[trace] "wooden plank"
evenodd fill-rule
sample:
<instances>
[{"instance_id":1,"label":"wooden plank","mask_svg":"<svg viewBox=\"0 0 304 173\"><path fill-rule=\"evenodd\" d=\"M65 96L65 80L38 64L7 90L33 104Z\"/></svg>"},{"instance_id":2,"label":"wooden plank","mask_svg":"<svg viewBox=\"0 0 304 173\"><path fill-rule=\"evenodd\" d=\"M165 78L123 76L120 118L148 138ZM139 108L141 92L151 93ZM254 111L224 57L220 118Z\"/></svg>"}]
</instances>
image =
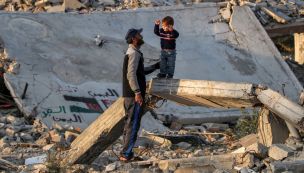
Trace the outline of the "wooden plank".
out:
<instances>
[{"instance_id":1,"label":"wooden plank","mask_svg":"<svg viewBox=\"0 0 304 173\"><path fill-rule=\"evenodd\" d=\"M123 126L125 114L123 104L124 98L120 98L114 103L101 115L87 128L72 142L71 147L66 156L61 163L62 166L76 164L89 164L93 162L103 151L122 135L123 130Z\"/></svg>"},{"instance_id":2,"label":"wooden plank","mask_svg":"<svg viewBox=\"0 0 304 173\"><path fill-rule=\"evenodd\" d=\"M295 33L294 35L295 51L295 61L299 63L300 64L304 64L304 32L302 33ZM303 27L304 29L304 26Z\"/></svg>"},{"instance_id":3,"label":"wooden plank","mask_svg":"<svg viewBox=\"0 0 304 173\"><path fill-rule=\"evenodd\" d=\"M303 33L304 31L304 21L300 21L296 22L288 24L278 24L264 27L266 31L270 37L276 37L280 36L289 35L296 33Z\"/></svg>"}]
</instances>

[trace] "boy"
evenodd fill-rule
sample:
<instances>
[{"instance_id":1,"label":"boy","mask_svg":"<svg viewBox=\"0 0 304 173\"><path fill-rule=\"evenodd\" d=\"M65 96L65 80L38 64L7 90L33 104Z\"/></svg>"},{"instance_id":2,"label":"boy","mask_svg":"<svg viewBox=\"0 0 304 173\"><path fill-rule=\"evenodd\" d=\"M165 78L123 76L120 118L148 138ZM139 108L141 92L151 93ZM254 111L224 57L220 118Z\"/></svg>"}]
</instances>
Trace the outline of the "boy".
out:
<instances>
[{"instance_id":1,"label":"boy","mask_svg":"<svg viewBox=\"0 0 304 173\"><path fill-rule=\"evenodd\" d=\"M157 19L155 22L154 33L160 37L161 43L161 53L160 60L161 58L160 65L160 73L156 76L159 78L173 78L175 66L176 54L176 38L178 38L179 34L173 27L174 23L174 19L170 16L166 16L166 17L162 19L162 27L160 30L159 26L161 21Z\"/></svg>"}]
</instances>

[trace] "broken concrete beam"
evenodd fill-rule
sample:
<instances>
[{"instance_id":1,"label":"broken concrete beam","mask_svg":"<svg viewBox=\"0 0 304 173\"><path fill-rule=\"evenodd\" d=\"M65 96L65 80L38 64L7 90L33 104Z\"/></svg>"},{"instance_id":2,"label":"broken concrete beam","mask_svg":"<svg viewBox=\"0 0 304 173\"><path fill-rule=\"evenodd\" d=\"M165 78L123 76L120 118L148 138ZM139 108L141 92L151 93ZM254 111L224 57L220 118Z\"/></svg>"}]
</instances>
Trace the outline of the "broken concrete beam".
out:
<instances>
[{"instance_id":1,"label":"broken concrete beam","mask_svg":"<svg viewBox=\"0 0 304 173\"><path fill-rule=\"evenodd\" d=\"M271 112L266 108L261 108L259 114L260 115L258 121L258 136L259 142L268 147L269 147L273 144L282 143L286 142L285 141L289 136L289 131L284 120L277 116Z\"/></svg>"},{"instance_id":2,"label":"broken concrete beam","mask_svg":"<svg viewBox=\"0 0 304 173\"><path fill-rule=\"evenodd\" d=\"M282 17L274 11L266 7L261 7L261 8L264 12L270 16L279 23L283 23L283 24L287 23L287 20Z\"/></svg>"},{"instance_id":3,"label":"broken concrete beam","mask_svg":"<svg viewBox=\"0 0 304 173\"><path fill-rule=\"evenodd\" d=\"M297 128L301 130L302 129L303 131L304 127L304 108L299 105L298 104L291 101L277 92L274 91L270 89L265 89L267 90L261 89L257 89L256 92L258 100L266 106L270 111L274 113L281 118L290 123Z\"/></svg>"},{"instance_id":4,"label":"broken concrete beam","mask_svg":"<svg viewBox=\"0 0 304 173\"><path fill-rule=\"evenodd\" d=\"M299 63L300 64L304 64L304 33L295 33L294 36L295 53L295 61Z\"/></svg>"},{"instance_id":5,"label":"broken concrete beam","mask_svg":"<svg viewBox=\"0 0 304 173\"><path fill-rule=\"evenodd\" d=\"M281 173L285 171L287 172L288 171L295 173L297 173L304 172L304 160L298 160L294 161L282 162L279 161L271 163L270 166L273 173Z\"/></svg>"},{"instance_id":6,"label":"broken concrete beam","mask_svg":"<svg viewBox=\"0 0 304 173\"><path fill-rule=\"evenodd\" d=\"M123 104L124 98L120 98L115 102L101 115L74 140L71 145L71 149L68 152L66 156L61 163L61 165L70 165L78 163L81 164L89 164L93 162L103 151L122 135L123 130L123 126L125 114Z\"/></svg>"},{"instance_id":7,"label":"broken concrete beam","mask_svg":"<svg viewBox=\"0 0 304 173\"><path fill-rule=\"evenodd\" d=\"M227 169L229 170L233 168L234 161L236 157L230 154L226 154L228 155L217 155L198 157L188 158L176 159L166 160L156 161L158 165L161 170L166 171L174 170L178 167L183 167L191 165L191 167L202 166L214 165L216 168L221 169Z\"/></svg>"},{"instance_id":8,"label":"broken concrete beam","mask_svg":"<svg viewBox=\"0 0 304 173\"><path fill-rule=\"evenodd\" d=\"M251 107L258 102L252 94L254 86L253 84L246 84L232 83L213 81L195 80L167 79L152 79L149 85L148 92L149 94L158 96L167 99L171 100L184 105L193 106L201 106L219 108L230 108L228 107L238 108Z\"/></svg>"},{"instance_id":9,"label":"broken concrete beam","mask_svg":"<svg viewBox=\"0 0 304 173\"><path fill-rule=\"evenodd\" d=\"M295 33L303 33L304 31L304 22L302 21L297 21L289 24L283 24L285 25L280 24L268 26L265 27L265 29L270 37L274 37L288 35Z\"/></svg>"},{"instance_id":10,"label":"broken concrete beam","mask_svg":"<svg viewBox=\"0 0 304 173\"><path fill-rule=\"evenodd\" d=\"M292 155L293 153L294 155L294 151L290 148L283 144L276 144L272 145L269 149L269 155L268 153L269 157L270 157L276 160L281 160L287 157Z\"/></svg>"}]
</instances>

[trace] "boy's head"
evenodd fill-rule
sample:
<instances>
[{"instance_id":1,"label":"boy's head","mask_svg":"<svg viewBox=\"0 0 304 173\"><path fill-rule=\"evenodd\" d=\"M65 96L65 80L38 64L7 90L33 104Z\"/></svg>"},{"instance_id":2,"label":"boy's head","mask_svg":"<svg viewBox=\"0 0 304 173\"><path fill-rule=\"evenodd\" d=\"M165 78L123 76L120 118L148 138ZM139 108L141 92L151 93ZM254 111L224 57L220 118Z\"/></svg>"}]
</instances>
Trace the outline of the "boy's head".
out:
<instances>
[{"instance_id":1,"label":"boy's head","mask_svg":"<svg viewBox=\"0 0 304 173\"><path fill-rule=\"evenodd\" d=\"M162 28L165 30L163 31L168 31L173 29L174 21L174 19L170 16L166 16L166 17L162 19Z\"/></svg>"}]
</instances>

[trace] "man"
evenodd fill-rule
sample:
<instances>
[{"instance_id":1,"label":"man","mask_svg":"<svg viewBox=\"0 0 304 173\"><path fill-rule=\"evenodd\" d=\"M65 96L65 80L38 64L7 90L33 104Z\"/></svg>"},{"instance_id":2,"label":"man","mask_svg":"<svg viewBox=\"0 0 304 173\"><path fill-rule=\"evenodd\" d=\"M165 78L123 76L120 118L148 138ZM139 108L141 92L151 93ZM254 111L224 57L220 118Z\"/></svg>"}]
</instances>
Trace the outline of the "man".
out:
<instances>
[{"instance_id":1,"label":"man","mask_svg":"<svg viewBox=\"0 0 304 173\"><path fill-rule=\"evenodd\" d=\"M120 158L121 161L128 161L134 158L133 152L133 148L137 138L137 133L139 129L140 125L140 121L144 111L146 87L146 82L145 75L151 73L156 69L159 68L159 62L149 67L144 68L144 60L143 55L140 50L140 48L144 43L142 35L141 36L142 29L135 29L131 28L133 29L129 29L125 37L126 41L129 45L128 49L125 56L123 66L123 87L124 106L126 114L126 118L125 123L123 135L124 142L123 147Z\"/></svg>"}]
</instances>

